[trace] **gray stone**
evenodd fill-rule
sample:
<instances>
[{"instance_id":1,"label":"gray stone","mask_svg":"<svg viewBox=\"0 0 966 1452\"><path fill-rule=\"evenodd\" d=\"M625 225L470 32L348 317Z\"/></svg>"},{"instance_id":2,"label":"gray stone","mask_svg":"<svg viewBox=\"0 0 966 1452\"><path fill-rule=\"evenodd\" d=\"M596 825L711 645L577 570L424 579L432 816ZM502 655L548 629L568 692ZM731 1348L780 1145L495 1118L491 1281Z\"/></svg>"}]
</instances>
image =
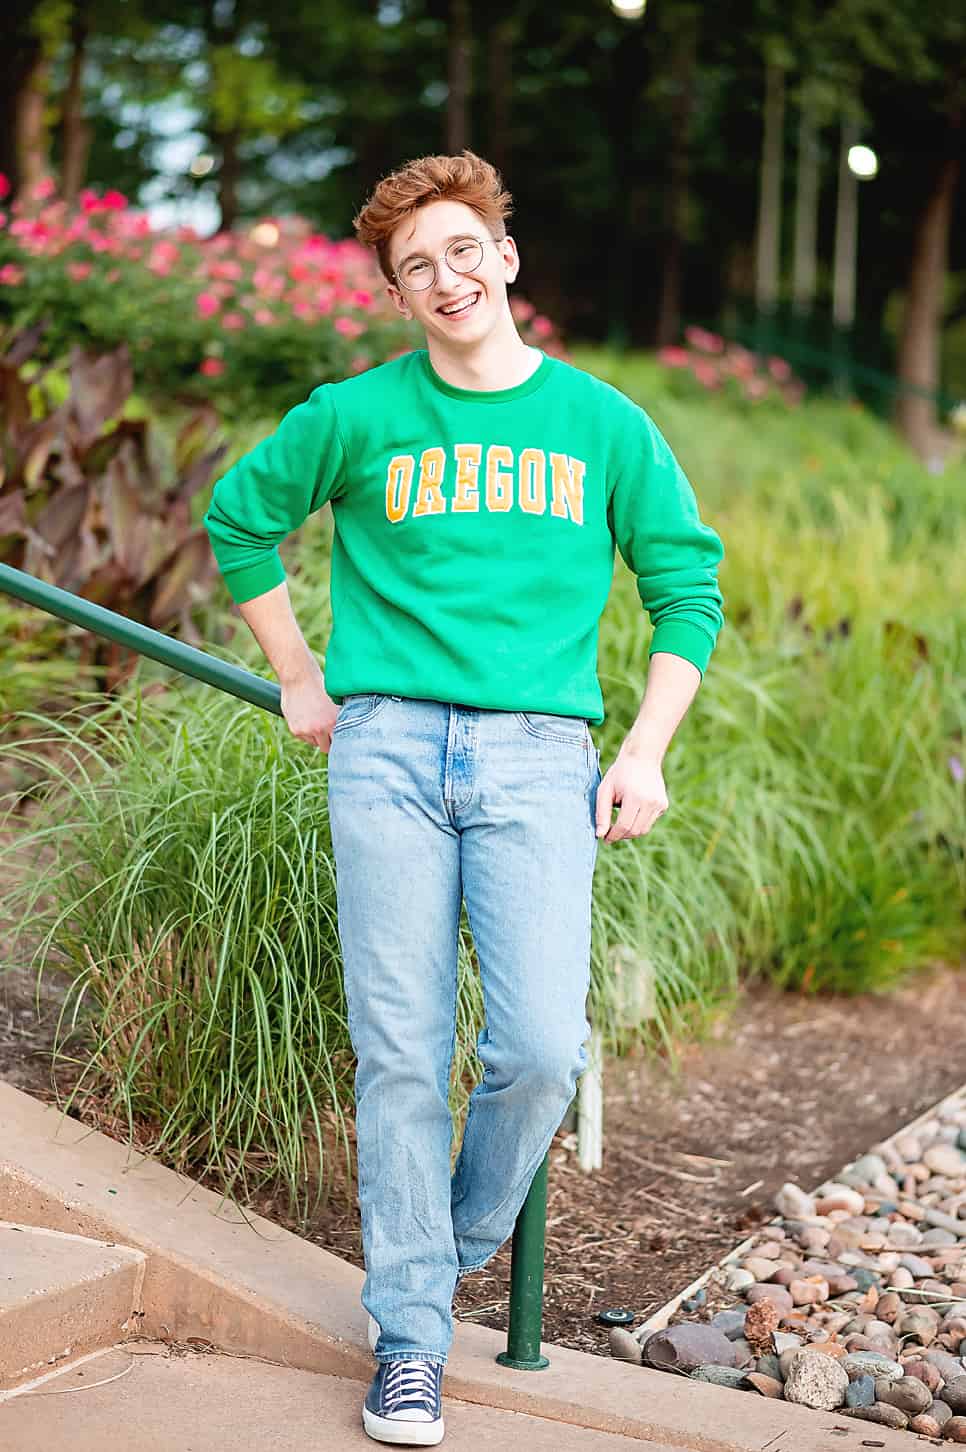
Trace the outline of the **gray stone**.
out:
<instances>
[{"instance_id":1,"label":"gray stone","mask_svg":"<svg viewBox=\"0 0 966 1452\"><path fill-rule=\"evenodd\" d=\"M876 1403L872 1406L845 1410L842 1415L900 1430L906 1429L908 1425L908 1417L899 1408L883 1403Z\"/></svg>"},{"instance_id":2,"label":"gray stone","mask_svg":"<svg viewBox=\"0 0 966 1452\"><path fill-rule=\"evenodd\" d=\"M875 1401L896 1406L910 1416L914 1416L926 1410L932 1400L932 1394L924 1383L913 1377L905 1375L897 1380L878 1379L875 1383Z\"/></svg>"},{"instance_id":3,"label":"gray stone","mask_svg":"<svg viewBox=\"0 0 966 1452\"><path fill-rule=\"evenodd\" d=\"M699 1366L711 1364L734 1367L737 1359L733 1343L718 1329L707 1324L683 1323L655 1333L644 1346L644 1363L656 1369L689 1373Z\"/></svg>"},{"instance_id":4,"label":"gray stone","mask_svg":"<svg viewBox=\"0 0 966 1452\"><path fill-rule=\"evenodd\" d=\"M623 1327L611 1327L609 1333L609 1343L612 1356L623 1361L642 1366L642 1349L640 1341Z\"/></svg>"},{"instance_id":5,"label":"gray stone","mask_svg":"<svg viewBox=\"0 0 966 1452\"><path fill-rule=\"evenodd\" d=\"M841 1365L850 1378L866 1375L871 1375L876 1378L886 1378L892 1381L898 1380L904 1373L902 1365L893 1359L878 1353L866 1351L856 1351L842 1359Z\"/></svg>"},{"instance_id":6,"label":"gray stone","mask_svg":"<svg viewBox=\"0 0 966 1452\"><path fill-rule=\"evenodd\" d=\"M735 1266L728 1269L724 1276L725 1288L733 1292L740 1293L744 1291L755 1283L753 1274L739 1267Z\"/></svg>"},{"instance_id":7,"label":"gray stone","mask_svg":"<svg viewBox=\"0 0 966 1452\"><path fill-rule=\"evenodd\" d=\"M845 1395L845 1404L850 1407L871 1406L875 1400L875 1380L870 1376L864 1375L858 1377L850 1382Z\"/></svg>"},{"instance_id":8,"label":"gray stone","mask_svg":"<svg viewBox=\"0 0 966 1452\"><path fill-rule=\"evenodd\" d=\"M955 1416L966 1413L966 1374L961 1374L947 1380L943 1388L942 1398L950 1407Z\"/></svg>"},{"instance_id":9,"label":"gray stone","mask_svg":"<svg viewBox=\"0 0 966 1452\"><path fill-rule=\"evenodd\" d=\"M719 1330L730 1340L735 1340L743 1335L747 1310L742 1308L734 1308L720 1311L712 1317L709 1324Z\"/></svg>"},{"instance_id":10,"label":"gray stone","mask_svg":"<svg viewBox=\"0 0 966 1452\"><path fill-rule=\"evenodd\" d=\"M929 1147L923 1153L922 1162L936 1174L953 1177L959 1177L966 1174L966 1154L953 1144L937 1144Z\"/></svg>"},{"instance_id":11,"label":"gray stone","mask_svg":"<svg viewBox=\"0 0 966 1452\"><path fill-rule=\"evenodd\" d=\"M860 1291L865 1292L874 1286L878 1287L882 1281L879 1272L860 1266L856 1266L849 1271Z\"/></svg>"},{"instance_id":12,"label":"gray stone","mask_svg":"<svg viewBox=\"0 0 966 1452\"><path fill-rule=\"evenodd\" d=\"M762 1299L771 1299L782 1313L790 1313L793 1309L794 1305L791 1295L784 1287L776 1284L754 1284L747 1289L744 1294L746 1302L753 1304Z\"/></svg>"},{"instance_id":13,"label":"gray stone","mask_svg":"<svg viewBox=\"0 0 966 1452\"><path fill-rule=\"evenodd\" d=\"M933 1401L928 1409L928 1414L942 1425L952 1417L952 1410L942 1399L938 1398Z\"/></svg>"},{"instance_id":14,"label":"gray stone","mask_svg":"<svg viewBox=\"0 0 966 1452\"><path fill-rule=\"evenodd\" d=\"M755 1365L755 1373L772 1379L776 1379L780 1382L783 1381L782 1373L778 1356L772 1353L767 1353L757 1359Z\"/></svg>"},{"instance_id":15,"label":"gray stone","mask_svg":"<svg viewBox=\"0 0 966 1452\"><path fill-rule=\"evenodd\" d=\"M714 1364L696 1366L690 1373L692 1379L707 1382L732 1389L738 1389L744 1384L746 1377L744 1371L738 1368Z\"/></svg>"},{"instance_id":16,"label":"gray stone","mask_svg":"<svg viewBox=\"0 0 966 1452\"><path fill-rule=\"evenodd\" d=\"M887 1166L883 1158L876 1154L868 1153L859 1158L850 1168L848 1183L853 1184L857 1181L861 1184L873 1184L877 1177L887 1173Z\"/></svg>"},{"instance_id":17,"label":"gray stone","mask_svg":"<svg viewBox=\"0 0 966 1452\"><path fill-rule=\"evenodd\" d=\"M958 1243L958 1237L950 1231L938 1227L934 1227L923 1233L921 1244L923 1248L928 1246L943 1247L954 1245Z\"/></svg>"},{"instance_id":18,"label":"gray stone","mask_svg":"<svg viewBox=\"0 0 966 1452\"><path fill-rule=\"evenodd\" d=\"M772 1339L775 1350L778 1355L790 1349L795 1350L800 1349L803 1343L803 1338L795 1333L778 1331L773 1333Z\"/></svg>"},{"instance_id":19,"label":"gray stone","mask_svg":"<svg viewBox=\"0 0 966 1452\"><path fill-rule=\"evenodd\" d=\"M734 1351L736 1365L746 1368L752 1367L756 1354L752 1347L744 1337L729 1338Z\"/></svg>"},{"instance_id":20,"label":"gray stone","mask_svg":"<svg viewBox=\"0 0 966 1452\"><path fill-rule=\"evenodd\" d=\"M815 1215L815 1197L805 1192L798 1186L790 1182L783 1185L775 1195L774 1204L779 1214L783 1217L792 1218L811 1217Z\"/></svg>"},{"instance_id":21,"label":"gray stone","mask_svg":"<svg viewBox=\"0 0 966 1452\"><path fill-rule=\"evenodd\" d=\"M842 1366L834 1357L804 1349L794 1354L785 1379L784 1392L786 1400L820 1410L831 1411L843 1405L850 1378Z\"/></svg>"},{"instance_id":22,"label":"gray stone","mask_svg":"<svg viewBox=\"0 0 966 1452\"><path fill-rule=\"evenodd\" d=\"M931 1347L922 1353L921 1359L937 1368L946 1382L964 1375L964 1367L962 1361L951 1353L941 1348Z\"/></svg>"},{"instance_id":23,"label":"gray stone","mask_svg":"<svg viewBox=\"0 0 966 1452\"><path fill-rule=\"evenodd\" d=\"M933 1274L933 1266L923 1258L912 1254L903 1254L900 1259L900 1266L906 1269L917 1279L930 1278Z\"/></svg>"}]
</instances>

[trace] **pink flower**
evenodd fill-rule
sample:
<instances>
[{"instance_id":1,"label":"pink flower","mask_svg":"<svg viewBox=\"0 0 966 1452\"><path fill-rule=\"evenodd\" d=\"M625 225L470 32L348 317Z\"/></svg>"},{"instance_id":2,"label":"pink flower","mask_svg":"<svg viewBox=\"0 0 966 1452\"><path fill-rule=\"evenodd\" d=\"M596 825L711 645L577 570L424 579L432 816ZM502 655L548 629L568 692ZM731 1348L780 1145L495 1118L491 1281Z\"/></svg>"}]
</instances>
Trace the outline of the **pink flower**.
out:
<instances>
[{"instance_id":1,"label":"pink flower","mask_svg":"<svg viewBox=\"0 0 966 1452\"><path fill-rule=\"evenodd\" d=\"M92 214L102 210L102 204L96 193L91 188L84 188L80 193L79 198L81 209L85 214Z\"/></svg>"},{"instance_id":2,"label":"pink flower","mask_svg":"<svg viewBox=\"0 0 966 1452\"><path fill-rule=\"evenodd\" d=\"M357 374L368 369L371 365L371 361L367 354L361 353L354 356L350 362L349 367L349 372L353 374Z\"/></svg>"},{"instance_id":3,"label":"pink flower","mask_svg":"<svg viewBox=\"0 0 966 1452\"><path fill-rule=\"evenodd\" d=\"M54 181L51 177L47 176L40 179L31 190L30 196L33 200L42 201L47 199L56 194L56 185Z\"/></svg>"},{"instance_id":4,"label":"pink flower","mask_svg":"<svg viewBox=\"0 0 966 1452\"><path fill-rule=\"evenodd\" d=\"M201 317L206 319L212 317L218 310L220 306L220 300L211 292L201 292L196 298L196 308L198 313Z\"/></svg>"},{"instance_id":5,"label":"pink flower","mask_svg":"<svg viewBox=\"0 0 966 1452\"><path fill-rule=\"evenodd\" d=\"M246 325L246 319L242 314L236 311L232 311L225 314L222 319L222 325L226 330L235 331L243 329Z\"/></svg>"},{"instance_id":6,"label":"pink flower","mask_svg":"<svg viewBox=\"0 0 966 1452\"><path fill-rule=\"evenodd\" d=\"M267 308L260 307L255 310L253 315L255 323L262 326L272 325L275 321L275 315Z\"/></svg>"},{"instance_id":7,"label":"pink flower","mask_svg":"<svg viewBox=\"0 0 966 1452\"><path fill-rule=\"evenodd\" d=\"M779 382L786 382L792 377L792 371L791 367L786 360L778 357L771 357L768 361L768 371L773 379Z\"/></svg>"},{"instance_id":8,"label":"pink flower","mask_svg":"<svg viewBox=\"0 0 966 1452\"><path fill-rule=\"evenodd\" d=\"M533 317L535 310L534 306L525 300L520 298L512 298L510 304L511 314L516 321L521 322L526 322Z\"/></svg>"},{"instance_id":9,"label":"pink flower","mask_svg":"<svg viewBox=\"0 0 966 1452\"><path fill-rule=\"evenodd\" d=\"M24 279L24 270L12 262L0 266L0 285L9 286L19 285Z\"/></svg>"},{"instance_id":10,"label":"pink flower","mask_svg":"<svg viewBox=\"0 0 966 1452\"><path fill-rule=\"evenodd\" d=\"M718 354L724 351L725 344L721 337L706 330L693 326L685 329L685 339L690 346L704 352Z\"/></svg>"},{"instance_id":11,"label":"pink flower","mask_svg":"<svg viewBox=\"0 0 966 1452\"><path fill-rule=\"evenodd\" d=\"M82 281L89 277L93 269L91 262L76 261L67 264L67 270L68 274L73 281L78 282Z\"/></svg>"},{"instance_id":12,"label":"pink flower","mask_svg":"<svg viewBox=\"0 0 966 1452\"><path fill-rule=\"evenodd\" d=\"M6 175L0 172L0 199L4 198L10 193L11 187L10 181Z\"/></svg>"},{"instance_id":13,"label":"pink flower","mask_svg":"<svg viewBox=\"0 0 966 1452\"><path fill-rule=\"evenodd\" d=\"M658 351L658 360L666 366L675 368L688 367L690 356L685 348L674 346L665 346Z\"/></svg>"},{"instance_id":14,"label":"pink flower","mask_svg":"<svg viewBox=\"0 0 966 1452\"><path fill-rule=\"evenodd\" d=\"M694 378L706 388L713 389L718 387L720 381L716 365L708 360L700 359L694 359L691 365Z\"/></svg>"},{"instance_id":15,"label":"pink flower","mask_svg":"<svg viewBox=\"0 0 966 1452\"><path fill-rule=\"evenodd\" d=\"M106 275L106 281L110 283L117 282L120 278L121 275L119 269L113 267Z\"/></svg>"},{"instance_id":16,"label":"pink flower","mask_svg":"<svg viewBox=\"0 0 966 1452\"><path fill-rule=\"evenodd\" d=\"M225 372L225 365L223 361L217 358L209 356L205 358L200 367L200 371L204 376L215 377L219 376Z\"/></svg>"},{"instance_id":17,"label":"pink flower","mask_svg":"<svg viewBox=\"0 0 966 1452\"><path fill-rule=\"evenodd\" d=\"M753 401L758 401L767 395L769 391L769 386L767 380L757 377L746 380L744 391L747 398Z\"/></svg>"},{"instance_id":18,"label":"pink flower","mask_svg":"<svg viewBox=\"0 0 966 1452\"><path fill-rule=\"evenodd\" d=\"M538 315L532 319L531 326L534 335L539 338L547 338L552 335L554 329L554 325L549 319L542 315Z\"/></svg>"},{"instance_id":19,"label":"pink flower","mask_svg":"<svg viewBox=\"0 0 966 1452\"><path fill-rule=\"evenodd\" d=\"M3 227L6 223L7 219L7 215L4 211L0 211L0 227Z\"/></svg>"},{"instance_id":20,"label":"pink flower","mask_svg":"<svg viewBox=\"0 0 966 1452\"><path fill-rule=\"evenodd\" d=\"M104 210L122 211L128 206L128 200L123 194L116 190L109 190L104 195L102 199L102 206Z\"/></svg>"},{"instance_id":21,"label":"pink flower","mask_svg":"<svg viewBox=\"0 0 966 1452\"><path fill-rule=\"evenodd\" d=\"M350 301L356 306L365 310L370 309L373 305L374 301L374 297L373 293L365 289L357 289L350 294Z\"/></svg>"},{"instance_id":22,"label":"pink flower","mask_svg":"<svg viewBox=\"0 0 966 1452\"><path fill-rule=\"evenodd\" d=\"M365 330L363 324L349 317L341 316L335 320L334 325L335 330L341 335L349 339L354 339L360 336Z\"/></svg>"}]
</instances>

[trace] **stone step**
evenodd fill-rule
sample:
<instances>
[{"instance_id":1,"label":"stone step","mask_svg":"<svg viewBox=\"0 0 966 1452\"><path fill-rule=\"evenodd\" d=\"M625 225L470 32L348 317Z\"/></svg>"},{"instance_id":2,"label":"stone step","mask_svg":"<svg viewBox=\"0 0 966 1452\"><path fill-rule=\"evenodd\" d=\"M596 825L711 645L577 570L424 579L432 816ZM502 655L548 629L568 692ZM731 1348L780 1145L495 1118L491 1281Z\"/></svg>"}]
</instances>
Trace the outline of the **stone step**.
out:
<instances>
[{"instance_id":1,"label":"stone step","mask_svg":"<svg viewBox=\"0 0 966 1452\"><path fill-rule=\"evenodd\" d=\"M165 1344L141 1341L105 1351L14 1395L0 1406L0 1446L13 1452L46 1452L68 1446L75 1452L215 1452L367 1452L376 1446L362 1427L361 1405L367 1387L356 1380L271 1365L255 1359L170 1350ZM679 1452L699 1445L690 1441L673 1444L605 1432L498 1408L471 1404L451 1397L443 1380L444 1452L587 1452ZM699 1444L718 1449L721 1445L711 1436ZM68 1405L60 1392L75 1392Z\"/></svg>"},{"instance_id":2,"label":"stone step","mask_svg":"<svg viewBox=\"0 0 966 1452\"><path fill-rule=\"evenodd\" d=\"M117 1342L126 1333L139 1331L139 1321L132 1313L140 1310L146 1255L134 1248L0 1219L0 1392L5 1392L50 1371L52 1367Z\"/></svg>"}]
</instances>

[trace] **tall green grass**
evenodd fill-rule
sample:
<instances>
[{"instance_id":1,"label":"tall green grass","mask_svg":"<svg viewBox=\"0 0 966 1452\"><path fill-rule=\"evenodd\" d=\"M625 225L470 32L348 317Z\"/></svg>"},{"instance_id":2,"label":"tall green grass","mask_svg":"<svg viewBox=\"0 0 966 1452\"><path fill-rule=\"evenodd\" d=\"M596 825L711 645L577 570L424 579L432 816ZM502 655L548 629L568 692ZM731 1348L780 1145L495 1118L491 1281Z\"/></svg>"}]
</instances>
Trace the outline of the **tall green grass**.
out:
<instances>
[{"instance_id":1,"label":"tall green grass","mask_svg":"<svg viewBox=\"0 0 966 1452\"><path fill-rule=\"evenodd\" d=\"M733 999L742 977L756 974L804 991L881 991L937 958L958 959L966 942L966 800L957 769L966 723L966 630L956 585L966 551L962 471L927 475L876 420L841 405L818 403L790 413L762 406L754 412L673 397L651 362L585 352L576 361L613 380L647 407L673 444L727 550L721 576L728 621L701 689L665 760L671 810L647 838L599 849L593 908L591 1015L614 1053L642 1043L673 1049ZM73 979L63 1026L84 1025L77 1083L179 1168L212 1172L230 1188L282 1177L294 1205L325 1189L311 1167L333 1168L351 1133L352 1062L342 993L323 754L291 738L282 722L200 687L171 686L161 694L106 704L100 715L37 725L35 739L16 748L26 762L58 760L29 822L11 814L0 870L20 879L7 901L36 964L63 962ZM630 574L620 563L601 627L600 671L608 715L597 736L606 770L636 715L643 690L650 630ZM312 645L321 652L328 634L328 527L314 522L288 550L294 606ZM457 1131L477 1066L474 1047L483 1007L465 912L461 923L459 1017L450 1102ZM249 664L264 668L244 626L228 637L224 608L212 613L207 633Z\"/></svg>"}]
</instances>

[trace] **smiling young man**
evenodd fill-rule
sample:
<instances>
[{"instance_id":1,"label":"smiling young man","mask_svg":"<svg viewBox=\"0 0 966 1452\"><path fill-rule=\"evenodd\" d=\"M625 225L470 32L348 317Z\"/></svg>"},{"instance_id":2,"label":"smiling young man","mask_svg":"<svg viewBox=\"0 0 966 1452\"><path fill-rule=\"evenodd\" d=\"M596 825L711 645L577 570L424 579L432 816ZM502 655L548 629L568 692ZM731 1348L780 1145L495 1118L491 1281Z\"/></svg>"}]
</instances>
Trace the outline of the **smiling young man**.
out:
<instances>
[{"instance_id":1,"label":"smiling young man","mask_svg":"<svg viewBox=\"0 0 966 1452\"><path fill-rule=\"evenodd\" d=\"M511 201L491 165L467 152L415 160L381 182L354 222L360 240L375 249L394 307L423 328L426 346L356 377L319 387L217 483L205 523L230 590L281 682L283 714L293 735L328 752L328 795L349 1028L354 1049L359 1199L367 1275L362 1294L378 1369L362 1409L366 1432L379 1441L433 1446L442 1439L441 1379L452 1337L452 1295L460 1276L484 1265L505 1241L586 1065L592 879L599 839L611 844L645 835L668 807L661 760L701 681L722 622L718 535L700 519L693 491L661 435L640 406L599 380L522 342L506 296L521 263L505 224ZM612 585L615 546L634 573L653 627L646 691L637 718L604 775L588 726L605 718L597 670L598 623ZM333 506L332 629L323 669L309 650L292 613L277 544L327 501ZM484 1073L472 1096L453 1177L448 1090L455 1037L458 927L464 900L480 968L487 1020L476 1045Z\"/></svg>"}]
</instances>

